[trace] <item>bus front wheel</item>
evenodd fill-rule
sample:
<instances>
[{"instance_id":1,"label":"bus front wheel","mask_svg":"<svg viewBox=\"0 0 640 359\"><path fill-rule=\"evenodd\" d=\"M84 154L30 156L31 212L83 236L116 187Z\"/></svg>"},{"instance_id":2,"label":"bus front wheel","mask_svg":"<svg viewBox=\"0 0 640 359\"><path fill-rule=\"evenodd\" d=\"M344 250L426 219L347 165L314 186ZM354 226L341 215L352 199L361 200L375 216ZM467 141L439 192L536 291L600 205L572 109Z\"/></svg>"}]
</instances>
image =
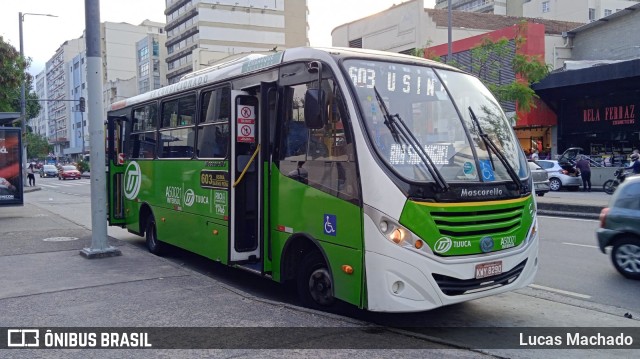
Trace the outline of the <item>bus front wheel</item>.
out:
<instances>
[{"instance_id":1,"label":"bus front wheel","mask_svg":"<svg viewBox=\"0 0 640 359\"><path fill-rule=\"evenodd\" d=\"M335 301L333 281L327 265L324 260L323 256L319 252L313 251L305 256L301 263L301 267L297 279L297 284L298 294L303 304L308 307L318 309L327 309L333 305Z\"/></svg>"},{"instance_id":2,"label":"bus front wheel","mask_svg":"<svg viewBox=\"0 0 640 359\"><path fill-rule=\"evenodd\" d=\"M158 240L157 236L156 223L152 214L148 219L145 234L146 241L146 245L149 251L155 255L159 255L163 254L164 248L164 244Z\"/></svg>"}]
</instances>

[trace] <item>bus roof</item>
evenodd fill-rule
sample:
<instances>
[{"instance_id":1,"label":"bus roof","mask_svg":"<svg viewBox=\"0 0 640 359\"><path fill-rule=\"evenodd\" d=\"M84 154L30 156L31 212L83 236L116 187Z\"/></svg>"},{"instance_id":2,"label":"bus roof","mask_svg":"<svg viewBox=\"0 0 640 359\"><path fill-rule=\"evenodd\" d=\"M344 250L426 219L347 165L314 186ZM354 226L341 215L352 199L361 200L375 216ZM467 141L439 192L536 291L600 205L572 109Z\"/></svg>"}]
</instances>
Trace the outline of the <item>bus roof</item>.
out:
<instances>
[{"instance_id":1,"label":"bus roof","mask_svg":"<svg viewBox=\"0 0 640 359\"><path fill-rule=\"evenodd\" d=\"M418 63L435 67L450 69L456 71L460 70L441 63L413 56L369 49L328 47L324 48L299 47L277 52L252 53L233 55L212 66L190 73L182 77L179 82L171 85L113 103L110 107L111 111L151 100L156 98L213 83L229 78L271 67L281 63L303 59L318 59L330 56L336 59L351 57L367 58L381 60Z\"/></svg>"}]
</instances>

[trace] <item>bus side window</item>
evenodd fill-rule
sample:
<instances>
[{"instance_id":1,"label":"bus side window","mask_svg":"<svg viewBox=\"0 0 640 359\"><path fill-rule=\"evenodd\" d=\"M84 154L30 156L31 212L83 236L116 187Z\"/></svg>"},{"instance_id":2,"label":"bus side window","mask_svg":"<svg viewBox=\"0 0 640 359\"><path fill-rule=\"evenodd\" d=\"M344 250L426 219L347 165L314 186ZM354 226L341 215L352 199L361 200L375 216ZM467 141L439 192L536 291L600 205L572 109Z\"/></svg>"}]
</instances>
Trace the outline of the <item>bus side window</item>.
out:
<instances>
[{"instance_id":1,"label":"bus side window","mask_svg":"<svg viewBox=\"0 0 640 359\"><path fill-rule=\"evenodd\" d=\"M195 129L193 125L193 119L195 114L196 94L189 94L180 98L164 102L162 106L162 128L159 139L162 148L160 155L164 158L191 158L194 153L194 145Z\"/></svg>"},{"instance_id":2,"label":"bus side window","mask_svg":"<svg viewBox=\"0 0 640 359\"><path fill-rule=\"evenodd\" d=\"M148 104L138 108L134 109L132 132L128 146L128 158L147 158L151 159L155 157L156 151L156 133L155 135L156 125L157 107L155 103L153 104Z\"/></svg>"},{"instance_id":3,"label":"bus side window","mask_svg":"<svg viewBox=\"0 0 640 359\"><path fill-rule=\"evenodd\" d=\"M282 124L282 131L283 135L280 144L280 170L282 174L325 192L354 203L359 202L359 190L352 137L349 133L345 122L347 118L343 98L332 79L323 80L322 86L325 102L324 106L328 110L324 127L320 129L310 129L306 127L304 120L304 97L308 88L317 88L317 81L288 87L285 92L284 107L285 118ZM296 175L300 172L304 172L305 176Z\"/></svg>"},{"instance_id":4,"label":"bus side window","mask_svg":"<svg viewBox=\"0 0 640 359\"><path fill-rule=\"evenodd\" d=\"M198 126L197 155L200 158L226 158L228 151L230 135L230 129L229 125L230 117L230 89L226 87L203 93L201 102L202 106L200 114L200 122Z\"/></svg>"}]
</instances>

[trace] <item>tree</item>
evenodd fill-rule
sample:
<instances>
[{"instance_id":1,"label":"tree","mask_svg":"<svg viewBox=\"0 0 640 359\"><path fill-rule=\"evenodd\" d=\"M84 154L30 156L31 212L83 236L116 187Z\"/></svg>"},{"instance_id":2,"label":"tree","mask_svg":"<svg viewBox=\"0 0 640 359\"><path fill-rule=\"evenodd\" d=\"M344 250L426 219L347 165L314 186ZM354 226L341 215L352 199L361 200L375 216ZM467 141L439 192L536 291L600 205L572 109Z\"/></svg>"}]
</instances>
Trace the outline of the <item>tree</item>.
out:
<instances>
[{"instance_id":1,"label":"tree","mask_svg":"<svg viewBox=\"0 0 640 359\"><path fill-rule=\"evenodd\" d=\"M471 49L471 68L466 68L455 62L449 62L448 64L462 69L475 75L483 82L501 103L512 101L516 102L518 111L525 114L535 107L535 99L539 98L530 86L548 75L551 69L539 55L534 56L521 54L520 51L526 42L525 33L527 22L523 20L517 25L516 34L514 38L515 54L508 38L503 38L495 41L485 36L478 45ZM500 73L505 66L504 59L513 56L509 64L516 76L514 81L506 83L500 83ZM426 58L442 61L427 50L421 50Z\"/></svg>"},{"instance_id":2,"label":"tree","mask_svg":"<svg viewBox=\"0 0 640 359\"><path fill-rule=\"evenodd\" d=\"M36 94L30 90L33 82L33 77L26 71L30 64L30 59L26 59L20 56L19 52L10 44L4 41L3 37L0 35L0 112L21 112L20 102L22 81L25 80L25 87L28 91L26 94L26 114L28 119L36 117L40 111L41 107Z\"/></svg>"},{"instance_id":3,"label":"tree","mask_svg":"<svg viewBox=\"0 0 640 359\"><path fill-rule=\"evenodd\" d=\"M48 154L52 152L53 146L48 143L47 138L38 134L32 133L27 133L27 158L47 158Z\"/></svg>"}]
</instances>

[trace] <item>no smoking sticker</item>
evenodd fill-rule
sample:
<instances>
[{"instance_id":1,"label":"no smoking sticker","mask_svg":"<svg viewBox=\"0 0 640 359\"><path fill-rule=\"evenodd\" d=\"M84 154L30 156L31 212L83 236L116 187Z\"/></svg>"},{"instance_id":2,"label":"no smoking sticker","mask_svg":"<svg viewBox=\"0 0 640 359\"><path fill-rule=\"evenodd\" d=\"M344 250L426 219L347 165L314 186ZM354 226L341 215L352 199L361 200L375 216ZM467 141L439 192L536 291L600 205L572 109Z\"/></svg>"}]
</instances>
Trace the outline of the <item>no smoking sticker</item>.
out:
<instances>
[{"instance_id":1,"label":"no smoking sticker","mask_svg":"<svg viewBox=\"0 0 640 359\"><path fill-rule=\"evenodd\" d=\"M248 143L255 143L255 110L254 106L242 105L237 105L237 142Z\"/></svg>"}]
</instances>

